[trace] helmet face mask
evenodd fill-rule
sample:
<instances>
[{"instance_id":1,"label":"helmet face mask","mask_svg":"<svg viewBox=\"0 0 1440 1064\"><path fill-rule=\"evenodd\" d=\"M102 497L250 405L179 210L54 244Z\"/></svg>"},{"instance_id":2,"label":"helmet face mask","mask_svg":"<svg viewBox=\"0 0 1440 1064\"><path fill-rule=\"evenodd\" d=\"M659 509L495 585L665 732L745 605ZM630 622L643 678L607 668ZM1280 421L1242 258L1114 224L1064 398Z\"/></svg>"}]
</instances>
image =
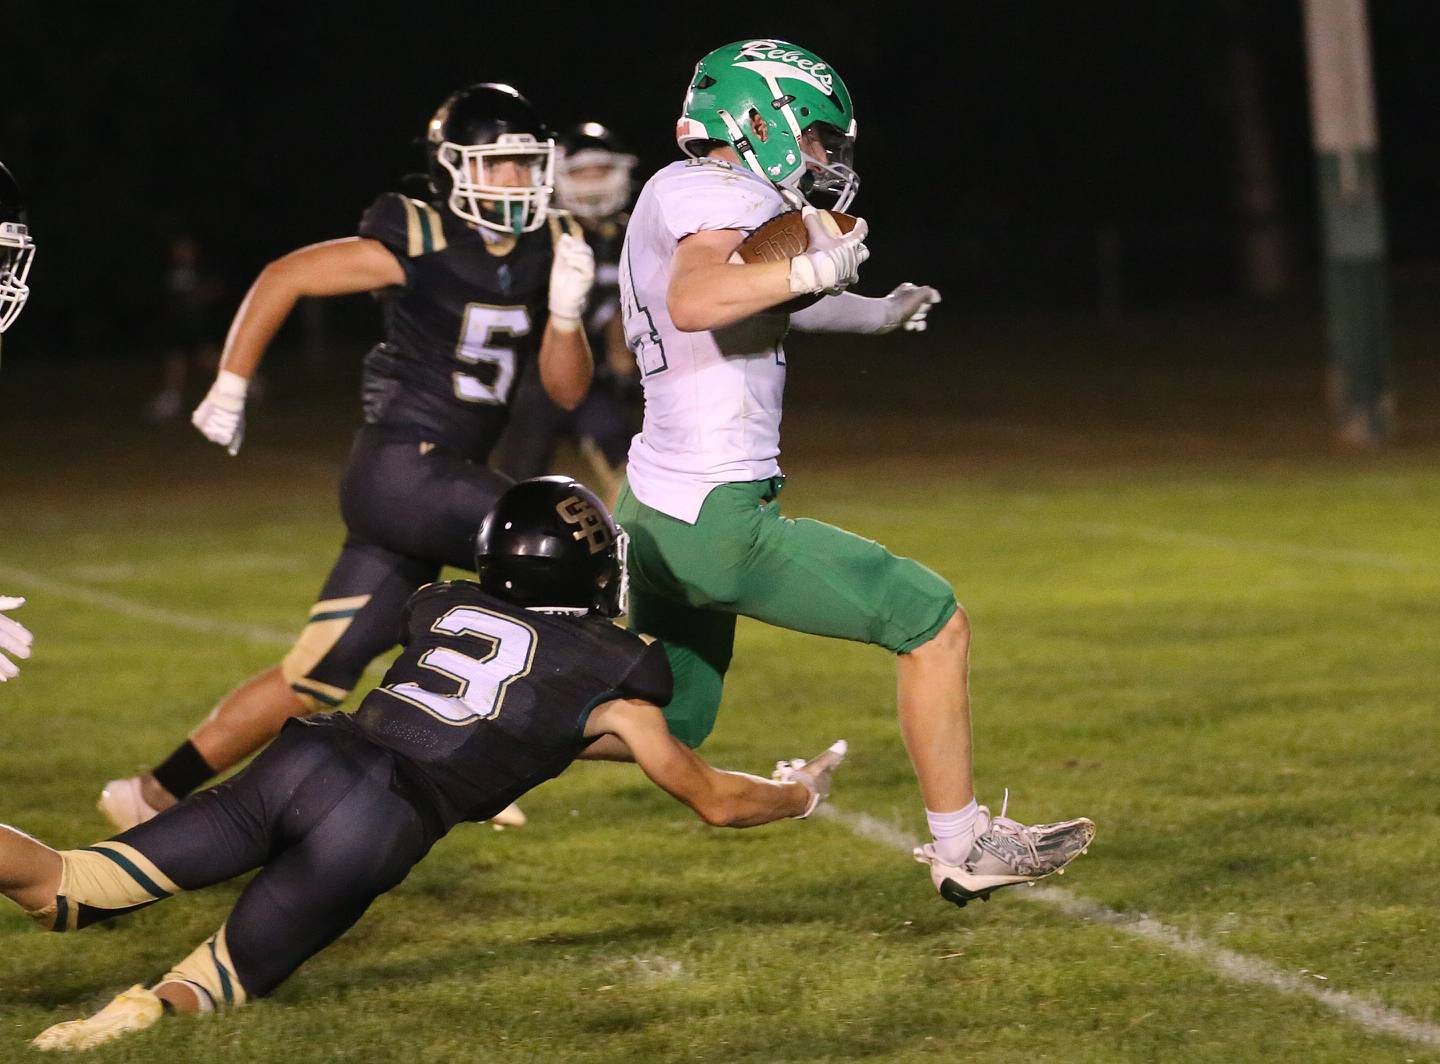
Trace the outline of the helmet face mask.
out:
<instances>
[{"instance_id":1,"label":"helmet face mask","mask_svg":"<svg viewBox=\"0 0 1440 1064\"><path fill-rule=\"evenodd\" d=\"M4 332L19 315L29 296L27 280L35 249L26 221L26 216L19 186L6 168L0 163L0 333Z\"/></svg>"},{"instance_id":2,"label":"helmet face mask","mask_svg":"<svg viewBox=\"0 0 1440 1064\"><path fill-rule=\"evenodd\" d=\"M4 332L19 315L29 296L29 289L26 283L35 248L25 225L13 222L0 222L0 333Z\"/></svg>"},{"instance_id":3,"label":"helmet face mask","mask_svg":"<svg viewBox=\"0 0 1440 1064\"><path fill-rule=\"evenodd\" d=\"M554 185L554 142L538 142L531 134L501 134L494 144L459 144L444 140L436 147L436 160L449 173L451 188L447 203L451 211L470 224L513 235L535 230L544 223Z\"/></svg>"},{"instance_id":4,"label":"helmet face mask","mask_svg":"<svg viewBox=\"0 0 1440 1064\"><path fill-rule=\"evenodd\" d=\"M530 103L511 86L486 82L453 93L432 116L427 132L431 186L453 214L473 227L514 237L544 226L554 186L554 142Z\"/></svg>"},{"instance_id":5,"label":"helmet face mask","mask_svg":"<svg viewBox=\"0 0 1440 1064\"><path fill-rule=\"evenodd\" d=\"M476 565L481 589L514 605L530 609L584 613L593 611L610 618L625 612L628 586L625 562L629 539L591 490L566 476L549 476L523 481L506 490L484 521L476 537Z\"/></svg>"},{"instance_id":6,"label":"helmet face mask","mask_svg":"<svg viewBox=\"0 0 1440 1064\"><path fill-rule=\"evenodd\" d=\"M845 132L826 122L816 122L803 131L800 144L806 171L800 182L800 192L808 198L814 195L826 197L834 203L833 209L840 210L849 205L858 189L859 180L853 168L855 139L853 133Z\"/></svg>"},{"instance_id":7,"label":"helmet face mask","mask_svg":"<svg viewBox=\"0 0 1440 1064\"><path fill-rule=\"evenodd\" d=\"M555 185L557 202L583 221L598 223L619 213L629 204L632 191L632 175L638 161L635 156L624 151L609 130L600 123L586 122L560 137L556 160Z\"/></svg>"},{"instance_id":8,"label":"helmet face mask","mask_svg":"<svg viewBox=\"0 0 1440 1064\"><path fill-rule=\"evenodd\" d=\"M858 191L859 179L853 168L853 147L857 129L848 90L838 75L815 54L787 42L766 39L737 42L708 53L698 64L677 125L677 141L686 155L703 155L716 141L732 146L745 166L780 189L802 197L815 190L833 200L832 209L846 210Z\"/></svg>"}]
</instances>

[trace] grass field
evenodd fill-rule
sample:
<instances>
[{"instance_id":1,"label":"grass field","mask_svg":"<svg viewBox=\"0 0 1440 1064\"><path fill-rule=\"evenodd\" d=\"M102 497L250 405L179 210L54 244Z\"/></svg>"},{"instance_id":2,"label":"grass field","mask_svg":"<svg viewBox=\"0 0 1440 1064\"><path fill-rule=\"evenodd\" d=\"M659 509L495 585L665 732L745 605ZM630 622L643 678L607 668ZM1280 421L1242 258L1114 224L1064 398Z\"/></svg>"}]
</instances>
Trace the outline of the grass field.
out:
<instances>
[{"instance_id":1,"label":"grass field","mask_svg":"<svg viewBox=\"0 0 1440 1064\"><path fill-rule=\"evenodd\" d=\"M898 847L925 824L893 718L893 666L883 652L743 624L720 725L704 751L716 764L755 771L845 736L853 747L829 818L735 833L707 828L625 766L582 765L530 795L523 832L461 827L355 929L262 1004L204 1020L171 1022L94 1055L116 1061L1299 1061L1440 1060L1440 877L1440 432L1434 358L1401 365L1406 431L1384 456L1334 454L1326 445L1317 373L1303 363L1314 331L1261 316L1240 321L1203 317L1094 335L1058 326L983 329L839 354L796 344L787 428L787 512L829 519L924 560L953 582L974 623L973 683L980 797L1025 820L1091 815L1098 840L1044 904L1013 892L961 911L942 903ZM8 350L0 404L0 591L31 595L21 616L37 634L36 656L0 694L0 818L61 846L86 844L104 832L92 803L103 780L154 762L232 683L273 662L302 618L340 541L333 486L354 416L349 368L338 385L285 369L235 461L180 426L146 430L131 417L142 396L113 366L70 369L66 387ZM185 896L83 935L39 935L14 910L0 912L0 1060L25 1060L24 1040L161 971L219 925L238 887ZM1346 1011L1297 988L1353 994L1359 1006Z\"/></svg>"}]
</instances>

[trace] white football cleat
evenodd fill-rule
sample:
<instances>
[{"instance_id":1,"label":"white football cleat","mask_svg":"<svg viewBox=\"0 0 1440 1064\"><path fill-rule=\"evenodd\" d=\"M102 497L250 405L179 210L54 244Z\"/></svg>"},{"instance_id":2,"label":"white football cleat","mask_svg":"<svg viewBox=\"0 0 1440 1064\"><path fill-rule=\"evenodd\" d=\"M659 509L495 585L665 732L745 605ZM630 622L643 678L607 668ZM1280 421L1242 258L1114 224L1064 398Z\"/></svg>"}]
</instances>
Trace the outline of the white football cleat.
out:
<instances>
[{"instance_id":1,"label":"white football cleat","mask_svg":"<svg viewBox=\"0 0 1440 1064\"><path fill-rule=\"evenodd\" d=\"M995 890L1025 883L1032 884L1051 875L1062 873L1066 866L1086 851L1095 833L1095 824L1086 818L1041 825L1024 825L1003 815L1006 806L1002 805L1001 815L992 817L986 807L981 806L982 826L968 855L961 865L946 864L936 852L933 843L918 847L913 852L916 861L930 866L932 881L943 898L961 907L974 898L986 901Z\"/></svg>"},{"instance_id":2,"label":"white football cleat","mask_svg":"<svg viewBox=\"0 0 1440 1064\"><path fill-rule=\"evenodd\" d=\"M490 822L497 830L508 827L513 828L519 828L524 826L529 819L516 803L512 803L491 818Z\"/></svg>"},{"instance_id":3,"label":"white football cleat","mask_svg":"<svg viewBox=\"0 0 1440 1064\"><path fill-rule=\"evenodd\" d=\"M96 803L97 808L114 827L123 832L158 815L160 811L150 806L143 797L140 776L108 781Z\"/></svg>"},{"instance_id":4,"label":"white football cleat","mask_svg":"<svg viewBox=\"0 0 1440 1064\"><path fill-rule=\"evenodd\" d=\"M71 1051L88 1050L127 1034L145 1029L157 1022L163 1014L163 1002L150 990L138 984L118 995L107 1005L94 1015L83 1019L59 1023L48 1028L33 1039L30 1044L34 1048L47 1051L60 1050Z\"/></svg>"}]
</instances>

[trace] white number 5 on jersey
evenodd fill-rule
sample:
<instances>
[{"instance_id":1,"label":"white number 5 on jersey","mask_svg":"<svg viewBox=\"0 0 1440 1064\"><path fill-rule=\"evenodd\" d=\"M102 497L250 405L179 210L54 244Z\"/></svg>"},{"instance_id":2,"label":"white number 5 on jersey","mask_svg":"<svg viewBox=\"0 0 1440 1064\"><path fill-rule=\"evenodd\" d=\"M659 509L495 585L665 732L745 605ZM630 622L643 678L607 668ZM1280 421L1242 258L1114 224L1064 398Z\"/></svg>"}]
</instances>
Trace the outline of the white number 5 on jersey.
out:
<instances>
[{"instance_id":1,"label":"white number 5 on jersey","mask_svg":"<svg viewBox=\"0 0 1440 1064\"><path fill-rule=\"evenodd\" d=\"M467 304L460 338L455 353L457 360L473 365L492 365L495 373L493 383L488 385L473 374L457 371L451 375L456 396L464 401L496 405L506 405L515 380L516 360L515 341L529 334L532 328L528 309L522 305L499 306L477 303Z\"/></svg>"},{"instance_id":2,"label":"white number 5 on jersey","mask_svg":"<svg viewBox=\"0 0 1440 1064\"><path fill-rule=\"evenodd\" d=\"M432 692L412 681L380 688L385 692L414 705L449 724L464 725L478 719L491 719L499 714L508 685L529 672L533 660L536 638L534 629L523 623L478 607L456 607L449 610L431 626L431 631L476 637L493 643L489 653L479 659L445 647L432 648L422 655L418 664L458 683L458 691L448 695Z\"/></svg>"}]
</instances>

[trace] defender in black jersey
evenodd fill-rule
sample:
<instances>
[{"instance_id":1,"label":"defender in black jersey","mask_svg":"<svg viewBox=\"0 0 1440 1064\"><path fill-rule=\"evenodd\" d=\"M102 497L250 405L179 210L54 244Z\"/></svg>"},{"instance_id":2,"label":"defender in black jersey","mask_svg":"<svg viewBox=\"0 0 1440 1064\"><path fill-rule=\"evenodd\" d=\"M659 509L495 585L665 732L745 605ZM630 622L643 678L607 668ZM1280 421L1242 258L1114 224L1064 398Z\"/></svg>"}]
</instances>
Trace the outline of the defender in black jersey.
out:
<instances>
[{"instance_id":1,"label":"defender in black jersey","mask_svg":"<svg viewBox=\"0 0 1440 1064\"><path fill-rule=\"evenodd\" d=\"M231 325L217 381L192 418L204 435L235 453L242 443L245 384L298 297L373 291L384 308L384 338L364 359L364 427L359 431L340 488L345 541L296 644L282 662L227 694L208 718L152 774L111 781L101 795L100 808L119 829L145 820L274 737L285 719L341 703L373 658L393 647L399 610L417 587L435 579L443 565L468 566L474 530L510 480L485 464L507 420L515 382L532 369L551 399L565 410L579 405L588 388L593 365L580 319L594 274L593 257L569 214L550 209L553 142L530 103L508 86L483 83L447 98L428 126L433 196L428 202L384 193L363 213L357 236L307 247L276 260L262 271Z\"/></svg>"},{"instance_id":2,"label":"defender in black jersey","mask_svg":"<svg viewBox=\"0 0 1440 1064\"><path fill-rule=\"evenodd\" d=\"M813 760L780 762L773 781L714 769L670 735L659 707L669 700L672 680L663 649L611 623L624 591L620 533L598 496L565 477L523 481L504 494L478 535L479 581L433 584L416 592L405 609L405 651L352 716L340 713L293 721L245 771L122 834L84 849L58 852L13 829L0 827L0 890L48 930L73 930L262 867L242 892L225 925L151 988L133 987L92 1018L59 1024L34 1039L39 1048L81 1049L152 1024L168 1004L179 1012L202 1012L269 994L301 964L352 926L376 897L400 883L436 841L458 822L485 819L527 790L558 774L601 736L624 743L648 777L712 824L741 827L808 815L828 792L831 774L845 754L843 742Z\"/></svg>"},{"instance_id":3,"label":"defender in black jersey","mask_svg":"<svg viewBox=\"0 0 1440 1064\"><path fill-rule=\"evenodd\" d=\"M541 475L550 468L558 438L565 434L573 438L592 469L595 480L611 500L618 490L632 436L638 430L641 397L638 370L626 343L619 307L619 258L627 223L635 156L627 152L613 132L601 123L589 121L568 129L557 138L556 200L579 221L596 260L596 278L583 321L597 361L593 386L579 409L564 411L547 396L534 369L522 379L513 401L514 415L500 447L500 469L517 480Z\"/></svg>"}]
</instances>

